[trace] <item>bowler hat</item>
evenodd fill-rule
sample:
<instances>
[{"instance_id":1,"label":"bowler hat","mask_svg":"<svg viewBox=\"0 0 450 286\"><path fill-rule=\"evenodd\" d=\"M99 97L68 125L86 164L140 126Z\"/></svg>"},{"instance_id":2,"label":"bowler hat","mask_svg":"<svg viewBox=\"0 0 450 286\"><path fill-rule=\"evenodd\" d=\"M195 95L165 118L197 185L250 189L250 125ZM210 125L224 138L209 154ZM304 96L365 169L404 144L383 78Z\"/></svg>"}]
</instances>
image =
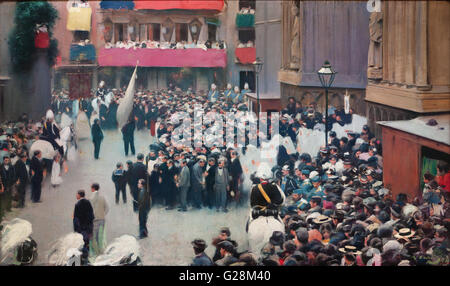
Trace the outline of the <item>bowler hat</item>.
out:
<instances>
[{"instance_id":1,"label":"bowler hat","mask_svg":"<svg viewBox=\"0 0 450 286\"><path fill-rule=\"evenodd\" d=\"M280 231L274 231L272 235L269 240L270 243L274 245L277 245L282 246L284 242L284 234Z\"/></svg>"}]
</instances>

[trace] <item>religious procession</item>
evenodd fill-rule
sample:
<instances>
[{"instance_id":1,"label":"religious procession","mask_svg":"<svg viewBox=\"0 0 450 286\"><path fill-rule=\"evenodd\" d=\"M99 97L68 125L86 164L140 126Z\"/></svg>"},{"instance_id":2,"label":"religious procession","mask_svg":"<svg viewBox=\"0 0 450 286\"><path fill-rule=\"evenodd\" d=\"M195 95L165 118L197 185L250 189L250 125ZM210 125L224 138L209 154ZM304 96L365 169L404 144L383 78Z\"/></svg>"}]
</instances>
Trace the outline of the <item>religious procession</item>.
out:
<instances>
[{"instance_id":1,"label":"religious procession","mask_svg":"<svg viewBox=\"0 0 450 286\"><path fill-rule=\"evenodd\" d=\"M428 9L438 15L447 2L405 3L393 5L375 0L367 2L350 1L340 5L308 1L187 1L92 1L0 3L0 11L13 11L19 20L25 8L32 12L49 11L48 19L40 19L34 29L35 55L26 74L29 84L17 76L17 71L25 68L21 58L9 50L12 63L22 65L13 71L1 69L0 84L0 265L95 266L143 265L192 266L448 266L450 262L449 228L450 216L450 139L449 95L427 99L430 103L416 102L447 84L430 67L443 68L440 62L430 58L426 67L428 75L423 78L423 67L409 75L410 64L399 70L396 55L380 45L396 45L387 39L398 23L384 14L411 9ZM323 29L340 33L348 23L337 16L343 12L354 13L355 22L368 24L368 30L357 29L346 51L331 51L330 44L345 46L341 39L327 39L329 45L322 45L313 37ZM261 27L275 24L267 15L268 10L276 14L279 42L269 43L272 35ZM333 27L318 26L313 19L330 12L337 21ZM450 54L450 46L435 50L434 44L426 47L424 53L443 56ZM412 45L417 31L407 30L402 40ZM403 14L403 21L420 25L416 15ZM55 38L59 43L52 62L47 61ZM237 29L238 41L227 39L230 26ZM12 95L21 84L28 96ZM61 42L71 41L70 50L64 51ZM11 30L24 28L12 21ZM434 20L426 18L427 26L434 27ZM298 16L310 11L311 19ZM275 61L268 55L275 48ZM96 21L101 29L95 30L92 21ZM414 66L422 64L420 56Z\"/></svg>"}]
</instances>

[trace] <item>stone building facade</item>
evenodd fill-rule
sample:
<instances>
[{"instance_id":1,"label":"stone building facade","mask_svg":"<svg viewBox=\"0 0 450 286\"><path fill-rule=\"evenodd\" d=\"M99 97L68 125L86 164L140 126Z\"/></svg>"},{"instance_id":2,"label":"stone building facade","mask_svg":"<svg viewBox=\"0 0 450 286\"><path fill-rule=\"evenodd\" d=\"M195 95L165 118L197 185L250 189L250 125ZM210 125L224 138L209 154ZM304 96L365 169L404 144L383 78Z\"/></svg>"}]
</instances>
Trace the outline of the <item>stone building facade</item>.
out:
<instances>
[{"instance_id":1,"label":"stone building facade","mask_svg":"<svg viewBox=\"0 0 450 286\"><path fill-rule=\"evenodd\" d=\"M367 117L372 127L379 135L381 131L375 122L379 121L409 119L422 115L450 112L450 66L448 62L450 55L450 2L446 1L382 1L381 12L372 13L370 29L382 39L378 43L371 37L370 50L369 58L375 58L368 70L368 84L366 93L367 107Z\"/></svg>"},{"instance_id":2,"label":"stone building facade","mask_svg":"<svg viewBox=\"0 0 450 286\"><path fill-rule=\"evenodd\" d=\"M347 92L350 96L350 105L356 114L366 115L365 102L365 90L367 83L367 53L369 45L369 14L365 2L353 1L298 1L282 1L282 48L281 67L277 75L281 86L281 103L284 108L287 104L288 98L292 96L305 105L316 102L318 109L324 111L325 101L324 89L321 87L317 72L327 59L338 73L329 92L329 104L342 108L344 104L344 97Z\"/></svg>"}]
</instances>

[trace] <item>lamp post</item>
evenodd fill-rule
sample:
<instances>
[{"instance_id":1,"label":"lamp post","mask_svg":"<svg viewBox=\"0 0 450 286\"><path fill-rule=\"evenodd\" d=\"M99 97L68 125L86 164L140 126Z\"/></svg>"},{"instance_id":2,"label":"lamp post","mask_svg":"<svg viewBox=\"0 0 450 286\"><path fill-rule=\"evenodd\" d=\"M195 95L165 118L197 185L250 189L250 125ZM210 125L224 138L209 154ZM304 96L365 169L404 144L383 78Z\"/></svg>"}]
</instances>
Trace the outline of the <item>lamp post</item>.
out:
<instances>
[{"instance_id":1,"label":"lamp post","mask_svg":"<svg viewBox=\"0 0 450 286\"><path fill-rule=\"evenodd\" d=\"M322 87L325 88L325 94L326 98L325 111L326 112L325 117L325 147L328 148L328 95L328 90L333 82L334 78L337 73L331 66L329 62L325 60L325 62L322 67L321 67L317 73L319 77Z\"/></svg>"},{"instance_id":2,"label":"lamp post","mask_svg":"<svg viewBox=\"0 0 450 286\"><path fill-rule=\"evenodd\" d=\"M257 113L259 117L259 108L260 104L259 99L259 74L261 71L264 64L264 62L260 59L262 58L257 57L255 61L253 62L254 68L256 75L256 85L257 103Z\"/></svg>"}]
</instances>

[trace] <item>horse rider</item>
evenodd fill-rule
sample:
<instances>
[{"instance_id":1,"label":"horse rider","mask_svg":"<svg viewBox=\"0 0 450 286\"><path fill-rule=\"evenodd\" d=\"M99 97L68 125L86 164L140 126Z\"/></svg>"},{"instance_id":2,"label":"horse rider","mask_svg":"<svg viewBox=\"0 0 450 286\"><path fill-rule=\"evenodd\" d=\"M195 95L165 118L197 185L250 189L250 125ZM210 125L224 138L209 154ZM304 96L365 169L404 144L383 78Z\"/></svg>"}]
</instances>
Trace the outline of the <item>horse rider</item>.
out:
<instances>
[{"instance_id":1,"label":"horse rider","mask_svg":"<svg viewBox=\"0 0 450 286\"><path fill-rule=\"evenodd\" d=\"M46 121L44 122L43 129L43 133L40 139L50 142L55 150L58 150L62 157L64 156L64 151L63 147L59 145L56 141L56 139L60 139L60 132L59 128L54 121L54 115L53 111L49 109L46 114Z\"/></svg>"},{"instance_id":2,"label":"horse rider","mask_svg":"<svg viewBox=\"0 0 450 286\"><path fill-rule=\"evenodd\" d=\"M251 213L247 228L250 222L261 216L271 216L281 221L282 221L279 215L281 206L284 204L286 198L284 193L278 185L274 182L272 180L273 175L270 166L263 161L258 168L253 181L253 185L251 189L250 197Z\"/></svg>"}]
</instances>

